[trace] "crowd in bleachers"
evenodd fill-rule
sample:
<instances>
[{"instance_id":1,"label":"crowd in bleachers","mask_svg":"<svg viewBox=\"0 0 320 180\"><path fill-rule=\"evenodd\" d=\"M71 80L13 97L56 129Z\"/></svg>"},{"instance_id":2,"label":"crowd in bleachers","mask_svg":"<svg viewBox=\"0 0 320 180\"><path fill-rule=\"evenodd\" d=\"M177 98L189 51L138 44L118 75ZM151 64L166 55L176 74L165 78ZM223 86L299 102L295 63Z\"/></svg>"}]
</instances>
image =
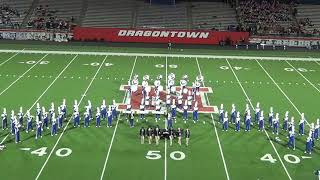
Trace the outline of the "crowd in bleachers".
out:
<instances>
[{"instance_id":1,"label":"crowd in bleachers","mask_svg":"<svg viewBox=\"0 0 320 180\"><path fill-rule=\"evenodd\" d=\"M28 23L28 27L37 29L41 30L45 29L50 30L50 29L61 30L69 31L74 21L74 17L70 17L70 19L63 19L56 16L56 14L58 10L54 9L52 9L47 5L39 5L35 10L33 13L33 17Z\"/></svg>"},{"instance_id":2,"label":"crowd in bleachers","mask_svg":"<svg viewBox=\"0 0 320 180\"><path fill-rule=\"evenodd\" d=\"M312 32L306 31L307 27L312 27L313 25L309 18L302 18L298 19L296 16L297 12L297 5L295 0L275 0L271 1L265 0L260 1L256 0L244 0L239 2L239 4L236 8L237 11L240 28L243 31L248 31L254 34L267 34L290 35L300 35L315 34L319 34L319 30L314 29Z\"/></svg>"},{"instance_id":3,"label":"crowd in bleachers","mask_svg":"<svg viewBox=\"0 0 320 180\"><path fill-rule=\"evenodd\" d=\"M314 27L313 29L314 25L310 19L308 18L302 18L298 19L297 17L297 22L299 30L299 34L310 35L320 35L320 30L315 28ZM310 30L311 29L313 30Z\"/></svg>"},{"instance_id":4,"label":"crowd in bleachers","mask_svg":"<svg viewBox=\"0 0 320 180\"><path fill-rule=\"evenodd\" d=\"M256 34L260 35L265 34L290 35L304 35L309 34L316 35L320 35L319 29L313 27L312 17L298 16L297 0L239 0L239 2L235 0L228 0L228 4L217 8L215 3L208 3L198 7L193 5L191 7L193 14L194 27L201 29L219 30L223 29L231 31L248 31L252 34ZM76 22L79 23L77 13L61 17L62 12L61 8L54 7L41 3L35 8L29 10L31 13L30 19L26 20L27 27L40 30L51 30L70 31ZM150 11L149 13L143 5L140 9L136 27L163 27L168 26L168 20L159 20L159 17L166 15L173 23L172 28L179 28L176 22L182 22L181 19L185 18L181 26L181 28L187 28L187 15L184 7L180 4L179 8L173 8L171 13L175 15L176 11L180 9L182 15L176 19L169 17L170 13L159 8L157 16L149 16L150 12L154 13L153 9L157 9L156 6L149 7ZM0 27L12 28L16 28L21 26L22 21L28 10L22 10L11 4L0 3ZM123 18L124 23L130 24L131 18L131 13ZM114 17L108 19L102 18L100 22L107 21L112 21ZM234 7L236 11L238 22L234 19ZM148 23L148 17L152 22L156 20L156 24ZM91 25L90 21L85 21L85 24ZM111 22L112 26L118 22ZM90 11L95 12L96 8ZM215 8L216 6L216 10L211 10ZM94 12L92 15L96 16ZM90 18L85 18L91 20Z\"/></svg>"},{"instance_id":5,"label":"crowd in bleachers","mask_svg":"<svg viewBox=\"0 0 320 180\"><path fill-rule=\"evenodd\" d=\"M293 16L291 12L292 3L288 4L284 3L280 3L279 1L269 1L265 0L261 1L251 0L247 0L243 1L240 1L239 5L237 8L239 23L244 30L248 30L255 33L282 33L282 34L295 32L294 26L292 26Z\"/></svg>"},{"instance_id":6,"label":"crowd in bleachers","mask_svg":"<svg viewBox=\"0 0 320 180\"><path fill-rule=\"evenodd\" d=\"M4 27L8 27L13 28L17 26L19 25L11 19L17 17L21 16L20 15L17 9L11 7L5 4L1 4L3 5L0 5L1 15L0 22L0 26Z\"/></svg>"}]
</instances>

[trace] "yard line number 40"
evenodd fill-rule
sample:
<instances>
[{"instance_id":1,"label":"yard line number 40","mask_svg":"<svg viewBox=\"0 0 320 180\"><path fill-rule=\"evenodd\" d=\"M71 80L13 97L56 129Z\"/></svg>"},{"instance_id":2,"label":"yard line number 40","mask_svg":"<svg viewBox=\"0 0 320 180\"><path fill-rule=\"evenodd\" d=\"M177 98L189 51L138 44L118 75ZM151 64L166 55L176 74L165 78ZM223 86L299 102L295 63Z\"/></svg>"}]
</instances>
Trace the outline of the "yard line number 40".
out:
<instances>
[{"instance_id":1,"label":"yard line number 40","mask_svg":"<svg viewBox=\"0 0 320 180\"><path fill-rule=\"evenodd\" d=\"M299 157L292 154L285 154L287 155L283 155L285 156L283 157L286 162L293 164L299 164L301 161ZM262 161L269 162L274 164L275 162L276 164L277 159L274 159L271 154L268 153L266 154L259 159Z\"/></svg>"},{"instance_id":2,"label":"yard line number 40","mask_svg":"<svg viewBox=\"0 0 320 180\"><path fill-rule=\"evenodd\" d=\"M61 148L57 150L56 149L56 153L55 151L56 156L61 157L66 157L70 155L71 155L72 151L70 148ZM41 148L31 151L31 154L36 155L40 157L43 156L47 154L47 147L41 147Z\"/></svg>"}]
</instances>

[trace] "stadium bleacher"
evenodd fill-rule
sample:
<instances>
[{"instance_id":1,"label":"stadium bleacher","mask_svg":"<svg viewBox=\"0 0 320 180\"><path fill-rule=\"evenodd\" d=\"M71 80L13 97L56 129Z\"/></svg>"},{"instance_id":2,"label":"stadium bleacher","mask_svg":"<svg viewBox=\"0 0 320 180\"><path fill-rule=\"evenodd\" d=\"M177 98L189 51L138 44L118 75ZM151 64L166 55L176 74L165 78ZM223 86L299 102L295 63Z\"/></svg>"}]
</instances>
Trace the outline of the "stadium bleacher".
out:
<instances>
[{"instance_id":1,"label":"stadium bleacher","mask_svg":"<svg viewBox=\"0 0 320 180\"><path fill-rule=\"evenodd\" d=\"M228 4L227 3L219 2L200 2L196 3L192 3L192 10L193 28L198 29L211 29L213 28L217 30L226 30L228 26L233 25L237 25L236 16L235 10Z\"/></svg>"},{"instance_id":2,"label":"stadium bleacher","mask_svg":"<svg viewBox=\"0 0 320 180\"><path fill-rule=\"evenodd\" d=\"M141 2L139 5L137 15L137 27L142 28L159 28L180 29L186 29L187 27L186 3L180 3L174 6L170 5L150 5L146 3Z\"/></svg>"},{"instance_id":3,"label":"stadium bleacher","mask_svg":"<svg viewBox=\"0 0 320 180\"><path fill-rule=\"evenodd\" d=\"M239 19L239 23L244 29L255 33L262 34L280 34L293 33L294 28L290 27L294 24L294 18L292 12L292 4L285 4L278 1L272 1L274 2L267 1L245 0L240 2L239 6L237 8L237 12Z\"/></svg>"},{"instance_id":4,"label":"stadium bleacher","mask_svg":"<svg viewBox=\"0 0 320 180\"><path fill-rule=\"evenodd\" d=\"M41 29L55 29L66 30L70 28L71 24L76 23L78 19L79 21L80 14L82 7L82 3L79 3L79 0L70 0L66 2L62 0L56 0L58 1L50 0L40 0L35 8L29 10L32 11L30 19L28 21L28 27L32 28Z\"/></svg>"},{"instance_id":5,"label":"stadium bleacher","mask_svg":"<svg viewBox=\"0 0 320 180\"><path fill-rule=\"evenodd\" d=\"M301 23L305 31L312 34L319 34L320 26L320 5L314 5L302 4L297 6L297 16L298 20L302 21Z\"/></svg>"},{"instance_id":6,"label":"stadium bleacher","mask_svg":"<svg viewBox=\"0 0 320 180\"><path fill-rule=\"evenodd\" d=\"M96 0L90 0L92 1L88 1L88 6L86 14L82 23L83 26L90 27L128 27L132 26L134 4L132 0L110 0L106 1Z\"/></svg>"},{"instance_id":7,"label":"stadium bleacher","mask_svg":"<svg viewBox=\"0 0 320 180\"><path fill-rule=\"evenodd\" d=\"M238 6L221 1L205 2L177 2L176 5L167 5L151 4L144 1L134 0L111 0L107 1L97 0L71 0L67 1L59 0L3 0L1 3L1 10L2 16L0 23L0 28L24 28L69 30L74 25L78 25L86 27L145 28L189 29L220 30L218 31L230 30L231 26L234 30L238 29L250 32L254 34L284 34L289 35L310 34L315 35L319 34L320 24L320 5L300 4L289 3L285 4L278 0L273 2L267 1L245 0L240 0Z\"/></svg>"},{"instance_id":8,"label":"stadium bleacher","mask_svg":"<svg viewBox=\"0 0 320 180\"><path fill-rule=\"evenodd\" d=\"M1 1L1 13L2 19L0 23L1 28L18 28L19 25L22 24L23 21L33 1L34 0L5 0ZM14 13L10 11L15 11Z\"/></svg>"}]
</instances>

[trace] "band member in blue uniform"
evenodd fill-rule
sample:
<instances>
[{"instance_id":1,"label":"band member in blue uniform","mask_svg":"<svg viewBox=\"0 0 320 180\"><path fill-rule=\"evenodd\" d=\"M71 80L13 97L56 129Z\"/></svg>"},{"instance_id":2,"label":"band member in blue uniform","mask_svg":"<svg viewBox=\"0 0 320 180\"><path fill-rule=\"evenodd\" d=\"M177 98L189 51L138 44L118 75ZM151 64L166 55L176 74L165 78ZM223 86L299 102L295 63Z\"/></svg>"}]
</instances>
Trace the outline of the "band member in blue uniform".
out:
<instances>
[{"instance_id":1,"label":"band member in blue uniform","mask_svg":"<svg viewBox=\"0 0 320 180\"><path fill-rule=\"evenodd\" d=\"M273 109L273 107L270 107L269 118L268 117L269 127L272 127L273 123L274 114Z\"/></svg>"},{"instance_id":2,"label":"band member in blue uniform","mask_svg":"<svg viewBox=\"0 0 320 180\"><path fill-rule=\"evenodd\" d=\"M76 110L73 114L74 127L80 127L80 113L77 111Z\"/></svg>"},{"instance_id":3,"label":"band member in blue uniform","mask_svg":"<svg viewBox=\"0 0 320 180\"><path fill-rule=\"evenodd\" d=\"M104 121L105 120L107 116L107 107L106 102L104 99L101 106L100 105L101 117Z\"/></svg>"},{"instance_id":4,"label":"band member in blue uniform","mask_svg":"<svg viewBox=\"0 0 320 180\"><path fill-rule=\"evenodd\" d=\"M274 134L278 135L279 123L279 113L276 113L276 115L274 119L273 120L273 134Z\"/></svg>"},{"instance_id":5,"label":"band member in blue uniform","mask_svg":"<svg viewBox=\"0 0 320 180\"><path fill-rule=\"evenodd\" d=\"M301 114L301 119L299 123L299 135L304 135L304 131L305 121L304 113Z\"/></svg>"},{"instance_id":6,"label":"band member in blue uniform","mask_svg":"<svg viewBox=\"0 0 320 180\"><path fill-rule=\"evenodd\" d=\"M226 111L224 115L223 124L223 126L222 130L224 131L228 131L228 112Z\"/></svg>"},{"instance_id":7,"label":"band member in blue uniform","mask_svg":"<svg viewBox=\"0 0 320 180\"><path fill-rule=\"evenodd\" d=\"M294 126L293 124L291 131L289 131L289 138L288 145L288 149L293 148L291 149L295 150L295 131Z\"/></svg>"},{"instance_id":8,"label":"band member in blue uniform","mask_svg":"<svg viewBox=\"0 0 320 180\"><path fill-rule=\"evenodd\" d=\"M219 123L222 123L224 118L224 106L222 103L219 110Z\"/></svg>"},{"instance_id":9,"label":"band member in blue uniform","mask_svg":"<svg viewBox=\"0 0 320 180\"><path fill-rule=\"evenodd\" d=\"M263 131L264 129L264 112L262 111L261 110L260 115L258 123L258 127L259 125L258 131Z\"/></svg>"},{"instance_id":10,"label":"band member in blue uniform","mask_svg":"<svg viewBox=\"0 0 320 180\"><path fill-rule=\"evenodd\" d=\"M42 129L43 131L42 126L42 121L38 119L38 118L37 116L36 125L36 135L35 139L38 139L38 137L42 138Z\"/></svg>"},{"instance_id":11,"label":"band member in blue uniform","mask_svg":"<svg viewBox=\"0 0 320 180\"><path fill-rule=\"evenodd\" d=\"M231 114L231 123L234 124L235 124L236 120L236 113L237 115L236 107L233 103L232 105Z\"/></svg>"},{"instance_id":12,"label":"band member in blue uniform","mask_svg":"<svg viewBox=\"0 0 320 180\"><path fill-rule=\"evenodd\" d=\"M18 119L20 126L23 126L24 116L23 109L24 108L20 107L18 115Z\"/></svg>"},{"instance_id":13,"label":"band member in blue uniform","mask_svg":"<svg viewBox=\"0 0 320 180\"><path fill-rule=\"evenodd\" d=\"M250 131L251 129L250 125L251 127L251 117L250 110L248 110L247 113L246 117L245 126L245 128L246 126L245 131Z\"/></svg>"},{"instance_id":14,"label":"band member in blue uniform","mask_svg":"<svg viewBox=\"0 0 320 180\"><path fill-rule=\"evenodd\" d=\"M8 128L6 127L8 126L7 123L7 117L6 108L3 108L3 113L1 114L2 124L2 128L3 130Z\"/></svg>"},{"instance_id":15,"label":"band member in blue uniform","mask_svg":"<svg viewBox=\"0 0 320 180\"><path fill-rule=\"evenodd\" d=\"M20 128L21 126L18 121L15 125L15 143L17 143L21 142L20 139Z\"/></svg>"},{"instance_id":16,"label":"band member in blue uniform","mask_svg":"<svg viewBox=\"0 0 320 180\"><path fill-rule=\"evenodd\" d=\"M184 123L186 123L188 119L188 108L187 101L186 99L185 104L183 107L183 117Z\"/></svg>"},{"instance_id":17,"label":"band member in blue uniform","mask_svg":"<svg viewBox=\"0 0 320 180\"><path fill-rule=\"evenodd\" d=\"M55 116L55 113L53 113L51 127L51 136L57 135L57 120Z\"/></svg>"},{"instance_id":18,"label":"band member in blue uniform","mask_svg":"<svg viewBox=\"0 0 320 180\"><path fill-rule=\"evenodd\" d=\"M101 127L101 114L100 109L101 108L97 107L96 118L96 127Z\"/></svg>"},{"instance_id":19,"label":"band member in blue uniform","mask_svg":"<svg viewBox=\"0 0 320 180\"><path fill-rule=\"evenodd\" d=\"M288 127L289 115L289 111L286 111L285 116L283 120L283 125L282 129L285 131L288 131Z\"/></svg>"},{"instance_id":20,"label":"band member in blue uniform","mask_svg":"<svg viewBox=\"0 0 320 180\"><path fill-rule=\"evenodd\" d=\"M109 109L107 113L107 120L108 122L107 127L110 128L112 127L112 123L113 117L112 112L112 108L113 107L109 106Z\"/></svg>"},{"instance_id":21,"label":"band member in blue uniform","mask_svg":"<svg viewBox=\"0 0 320 180\"><path fill-rule=\"evenodd\" d=\"M238 110L236 117L235 127L235 131L239 132L240 130L240 124L241 118L240 117L240 113Z\"/></svg>"},{"instance_id":22,"label":"band member in blue uniform","mask_svg":"<svg viewBox=\"0 0 320 180\"><path fill-rule=\"evenodd\" d=\"M134 126L134 113L135 112L131 111L129 119L129 124L132 129Z\"/></svg>"},{"instance_id":23,"label":"band member in blue uniform","mask_svg":"<svg viewBox=\"0 0 320 180\"><path fill-rule=\"evenodd\" d=\"M260 111L261 111L260 107L260 103L258 102L256 106L255 113L255 123L259 123L258 122L260 115Z\"/></svg>"},{"instance_id":24,"label":"band member in blue uniform","mask_svg":"<svg viewBox=\"0 0 320 180\"><path fill-rule=\"evenodd\" d=\"M194 123L198 122L198 103L196 100L193 110L193 119Z\"/></svg>"},{"instance_id":25,"label":"band member in blue uniform","mask_svg":"<svg viewBox=\"0 0 320 180\"><path fill-rule=\"evenodd\" d=\"M26 114L27 119L27 123L26 132L27 134L30 130L33 131L34 131L33 128L32 122L33 118L34 117L30 115L30 111L28 110Z\"/></svg>"}]
</instances>

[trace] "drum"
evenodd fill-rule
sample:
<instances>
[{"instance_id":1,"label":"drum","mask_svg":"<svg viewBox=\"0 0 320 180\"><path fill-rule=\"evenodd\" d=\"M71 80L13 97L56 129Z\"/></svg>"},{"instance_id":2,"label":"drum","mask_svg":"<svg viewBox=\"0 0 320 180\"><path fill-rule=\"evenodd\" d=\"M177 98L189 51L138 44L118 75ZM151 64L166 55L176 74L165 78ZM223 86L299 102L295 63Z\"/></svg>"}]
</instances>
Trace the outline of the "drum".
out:
<instances>
[{"instance_id":1,"label":"drum","mask_svg":"<svg viewBox=\"0 0 320 180\"><path fill-rule=\"evenodd\" d=\"M145 89L145 90L148 94L149 92L150 94L151 88L150 86L146 86Z\"/></svg>"},{"instance_id":2,"label":"drum","mask_svg":"<svg viewBox=\"0 0 320 180\"><path fill-rule=\"evenodd\" d=\"M188 89L186 88L183 89L183 94L187 94L188 93Z\"/></svg>"},{"instance_id":3,"label":"drum","mask_svg":"<svg viewBox=\"0 0 320 180\"><path fill-rule=\"evenodd\" d=\"M172 86L170 90L172 93L176 92L176 87L174 86Z\"/></svg>"},{"instance_id":4,"label":"drum","mask_svg":"<svg viewBox=\"0 0 320 180\"><path fill-rule=\"evenodd\" d=\"M131 85L131 90L132 92L136 92L138 88L138 86L136 85Z\"/></svg>"},{"instance_id":5,"label":"drum","mask_svg":"<svg viewBox=\"0 0 320 180\"><path fill-rule=\"evenodd\" d=\"M159 92L162 91L163 91L163 86L160 85L158 88Z\"/></svg>"}]
</instances>

